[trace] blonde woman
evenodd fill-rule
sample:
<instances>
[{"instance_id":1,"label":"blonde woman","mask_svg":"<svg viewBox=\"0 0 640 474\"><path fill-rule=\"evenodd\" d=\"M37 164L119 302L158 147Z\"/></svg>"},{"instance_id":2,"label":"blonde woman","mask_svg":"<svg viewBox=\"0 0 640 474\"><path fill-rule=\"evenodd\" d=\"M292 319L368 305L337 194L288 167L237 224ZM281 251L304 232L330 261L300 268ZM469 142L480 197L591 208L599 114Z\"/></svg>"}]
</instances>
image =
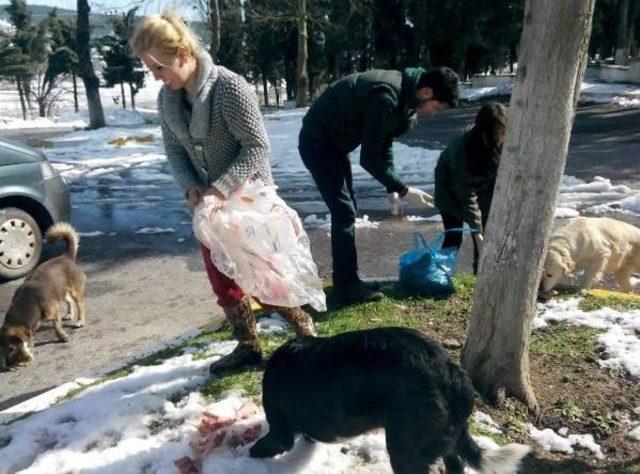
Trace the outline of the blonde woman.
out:
<instances>
[{"instance_id":1,"label":"blonde woman","mask_svg":"<svg viewBox=\"0 0 640 474\"><path fill-rule=\"evenodd\" d=\"M137 27L131 40L131 47L156 78L164 83L158 97L159 117L167 156L174 177L185 192L186 199L192 208L199 204L205 195L213 195L223 200L240 185L250 179L258 179L267 184L273 184L269 161L269 144L256 96L244 78L223 67L214 64L209 54L200 47L194 34L179 17L170 12L145 18ZM262 361L262 354L249 298L236 283L218 270L212 261L209 249L201 246L208 277L219 304L223 309L238 345L232 353L211 364L210 369L212 373L243 366L259 365ZM298 336L315 335L314 325L309 315L300 308L268 307L277 312L293 325Z\"/></svg>"}]
</instances>

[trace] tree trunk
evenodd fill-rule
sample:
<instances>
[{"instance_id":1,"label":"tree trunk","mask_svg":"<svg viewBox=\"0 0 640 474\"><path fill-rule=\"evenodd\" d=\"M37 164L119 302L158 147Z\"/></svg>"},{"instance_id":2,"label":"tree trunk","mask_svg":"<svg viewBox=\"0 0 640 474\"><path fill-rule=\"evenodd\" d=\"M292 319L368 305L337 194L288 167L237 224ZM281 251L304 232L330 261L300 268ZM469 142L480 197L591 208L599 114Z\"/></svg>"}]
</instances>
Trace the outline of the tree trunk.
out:
<instances>
[{"instance_id":1,"label":"tree trunk","mask_svg":"<svg viewBox=\"0 0 640 474\"><path fill-rule=\"evenodd\" d=\"M639 49L637 33L637 27L636 29L638 15L640 15L640 0L630 0L629 9L629 16L628 23L629 51L628 58L634 58L638 57L638 49Z\"/></svg>"},{"instance_id":2,"label":"tree trunk","mask_svg":"<svg viewBox=\"0 0 640 474\"><path fill-rule=\"evenodd\" d=\"M268 82L265 75L263 73L262 75L263 92L264 102L264 106L267 107L269 106L268 87Z\"/></svg>"},{"instance_id":3,"label":"tree trunk","mask_svg":"<svg viewBox=\"0 0 640 474\"><path fill-rule=\"evenodd\" d=\"M77 84L77 77L75 73L72 74L73 89L74 109L76 113L79 111L78 101Z\"/></svg>"},{"instance_id":4,"label":"tree trunk","mask_svg":"<svg viewBox=\"0 0 640 474\"><path fill-rule=\"evenodd\" d=\"M629 53L630 40L629 29L629 0L618 0L618 14L617 37L615 55L615 64L618 64L622 65L627 64Z\"/></svg>"},{"instance_id":5,"label":"tree trunk","mask_svg":"<svg viewBox=\"0 0 640 474\"><path fill-rule=\"evenodd\" d=\"M124 82L121 82L120 84L121 88L122 106L123 109L126 109L126 95L124 89Z\"/></svg>"},{"instance_id":6,"label":"tree trunk","mask_svg":"<svg viewBox=\"0 0 640 474\"><path fill-rule=\"evenodd\" d=\"M42 118L46 117L46 103L44 98L38 98L37 100L39 112L39 117L43 117Z\"/></svg>"},{"instance_id":7,"label":"tree trunk","mask_svg":"<svg viewBox=\"0 0 640 474\"><path fill-rule=\"evenodd\" d=\"M280 94L278 81L273 81L274 89L275 90L276 104L277 107L280 107Z\"/></svg>"},{"instance_id":8,"label":"tree trunk","mask_svg":"<svg viewBox=\"0 0 640 474\"><path fill-rule=\"evenodd\" d=\"M135 102L135 94L133 86L131 83L129 83L130 93L132 110L135 110L136 107Z\"/></svg>"},{"instance_id":9,"label":"tree trunk","mask_svg":"<svg viewBox=\"0 0 640 474\"><path fill-rule=\"evenodd\" d=\"M219 51L221 39L220 26L220 17L219 0L209 0L209 24L211 31L211 41L209 51L215 63L217 63L217 55Z\"/></svg>"},{"instance_id":10,"label":"tree trunk","mask_svg":"<svg viewBox=\"0 0 640 474\"><path fill-rule=\"evenodd\" d=\"M308 57L307 40L308 42L307 25L306 0L298 0L297 22L298 26L298 45L297 68L297 82L296 107L303 107L307 105L309 101L308 76L307 67Z\"/></svg>"},{"instance_id":11,"label":"tree trunk","mask_svg":"<svg viewBox=\"0 0 640 474\"><path fill-rule=\"evenodd\" d=\"M511 43L509 46L509 73L512 74L514 73L514 64L517 60L517 48L515 43Z\"/></svg>"},{"instance_id":12,"label":"tree trunk","mask_svg":"<svg viewBox=\"0 0 640 474\"><path fill-rule=\"evenodd\" d=\"M77 45L77 52L79 59L79 74L83 81L87 97L89 112L90 123L89 128L92 129L100 128L105 126L104 114L100 98L99 89L99 81L94 70L91 58L90 33L89 16L90 9L88 4L88 0L77 0L77 31L76 35Z\"/></svg>"},{"instance_id":13,"label":"tree trunk","mask_svg":"<svg viewBox=\"0 0 640 474\"><path fill-rule=\"evenodd\" d=\"M16 76L16 82L19 95L20 102L22 110L23 120L27 120L27 107L25 101L24 92L21 81L20 76Z\"/></svg>"},{"instance_id":14,"label":"tree trunk","mask_svg":"<svg viewBox=\"0 0 640 474\"><path fill-rule=\"evenodd\" d=\"M585 68L595 0L527 0L516 81L509 107L509 122L481 259L467 341L462 356L462 365L467 370L478 390L492 403L500 403L505 395L514 396L521 400L535 413L539 408L529 379L529 342L543 257L550 233L560 181L563 173L579 88Z\"/></svg>"},{"instance_id":15,"label":"tree trunk","mask_svg":"<svg viewBox=\"0 0 640 474\"><path fill-rule=\"evenodd\" d=\"M31 101L31 86L30 77L23 77L22 86L23 86L24 96L25 97L28 110L32 112L33 108Z\"/></svg>"}]
</instances>

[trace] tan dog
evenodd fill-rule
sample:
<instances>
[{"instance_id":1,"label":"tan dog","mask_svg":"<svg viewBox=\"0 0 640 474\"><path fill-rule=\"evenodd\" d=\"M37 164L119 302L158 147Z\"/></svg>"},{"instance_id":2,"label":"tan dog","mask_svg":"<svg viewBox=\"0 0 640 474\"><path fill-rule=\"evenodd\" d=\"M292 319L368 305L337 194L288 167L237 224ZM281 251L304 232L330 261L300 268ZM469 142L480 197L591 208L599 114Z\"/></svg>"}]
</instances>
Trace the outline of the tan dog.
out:
<instances>
[{"instance_id":1,"label":"tan dog","mask_svg":"<svg viewBox=\"0 0 640 474\"><path fill-rule=\"evenodd\" d=\"M67 342L69 337L63 329L60 311L60 304L63 299L67 302L69 311L68 319L72 318L74 302L77 316L76 327L82 327L85 323L84 296L86 278L82 270L75 262L78 250L79 236L68 223L59 223L52 226L45 235L48 243L65 238L67 245L65 253L42 264L33 271L16 291L6 315L4 323L0 331L0 368L5 369L9 365L16 367L32 361L34 357L32 351L35 331L45 320L52 320L59 341Z\"/></svg>"},{"instance_id":2,"label":"tan dog","mask_svg":"<svg viewBox=\"0 0 640 474\"><path fill-rule=\"evenodd\" d=\"M584 269L584 274L578 286L582 293L588 291L593 283L601 279L605 271L612 272L616 281L624 292L632 292L630 278L633 272L640 271L640 230L634 226L611 218L596 218L578 217L570 220L567 225L552 234L545 260L540 287L541 294L547 294L568 274L577 269Z\"/></svg>"}]
</instances>

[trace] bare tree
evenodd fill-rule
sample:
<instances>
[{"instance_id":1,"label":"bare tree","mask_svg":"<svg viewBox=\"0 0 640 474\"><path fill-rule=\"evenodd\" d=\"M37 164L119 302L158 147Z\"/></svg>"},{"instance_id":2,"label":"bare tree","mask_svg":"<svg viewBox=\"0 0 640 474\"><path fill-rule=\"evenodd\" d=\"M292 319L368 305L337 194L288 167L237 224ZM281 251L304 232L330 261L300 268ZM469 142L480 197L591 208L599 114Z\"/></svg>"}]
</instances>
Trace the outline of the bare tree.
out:
<instances>
[{"instance_id":1,"label":"bare tree","mask_svg":"<svg viewBox=\"0 0 640 474\"><path fill-rule=\"evenodd\" d=\"M563 173L580 83L584 73L595 0L527 0L516 81L511 99L506 139L487 228L486 243L481 260L468 336L462 356L462 364L469 373L477 388L490 402L499 403L505 395L514 396L523 401L531 411L537 412L539 408L529 378L529 342L542 261L551 229L560 181Z\"/></svg>"},{"instance_id":2,"label":"bare tree","mask_svg":"<svg viewBox=\"0 0 640 474\"><path fill-rule=\"evenodd\" d=\"M194 6L203 22L207 24L211 32L211 37L209 47L209 52L215 62L217 63L221 40L221 23L220 0L196 0Z\"/></svg>"},{"instance_id":3,"label":"bare tree","mask_svg":"<svg viewBox=\"0 0 640 474\"><path fill-rule=\"evenodd\" d=\"M297 5L298 44L297 71L297 82L296 107L305 107L309 101L309 85L307 65L308 61L308 44L307 21L307 7L306 0L298 0Z\"/></svg>"},{"instance_id":4,"label":"bare tree","mask_svg":"<svg viewBox=\"0 0 640 474\"><path fill-rule=\"evenodd\" d=\"M618 23L616 37L617 37L615 55L615 64L627 64L627 60L629 55L631 38L630 35L629 8L629 0L618 0L617 8L618 18Z\"/></svg>"},{"instance_id":5,"label":"bare tree","mask_svg":"<svg viewBox=\"0 0 640 474\"><path fill-rule=\"evenodd\" d=\"M215 62L217 62L217 57L220 46L221 37L220 24L220 15L219 0L209 0L209 23L211 30L212 35L210 45L210 54Z\"/></svg>"},{"instance_id":6,"label":"bare tree","mask_svg":"<svg viewBox=\"0 0 640 474\"><path fill-rule=\"evenodd\" d=\"M90 8L87 0L77 0L77 26L76 30L77 48L77 53L79 60L79 74L84 83L88 103L90 123L89 127L92 129L100 128L105 126L105 120L99 92L99 80L95 73L91 57L90 32L89 16Z\"/></svg>"}]
</instances>

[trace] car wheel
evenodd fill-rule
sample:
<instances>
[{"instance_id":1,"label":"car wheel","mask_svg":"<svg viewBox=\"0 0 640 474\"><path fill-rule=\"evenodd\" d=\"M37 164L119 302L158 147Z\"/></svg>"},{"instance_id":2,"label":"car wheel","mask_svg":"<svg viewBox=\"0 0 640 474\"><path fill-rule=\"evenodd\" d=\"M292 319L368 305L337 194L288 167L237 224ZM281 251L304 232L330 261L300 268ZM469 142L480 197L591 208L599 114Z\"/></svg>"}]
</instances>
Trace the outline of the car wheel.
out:
<instances>
[{"instance_id":1,"label":"car wheel","mask_svg":"<svg viewBox=\"0 0 640 474\"><path fill-rule=\"evenodd\" d=\"M13 279L21 277L27 274L35 268L40 258L42 250L42 234L38 225L32 216L20 209L9 207L0 210L0 278Z\"/></svg>"}]
</instances>

